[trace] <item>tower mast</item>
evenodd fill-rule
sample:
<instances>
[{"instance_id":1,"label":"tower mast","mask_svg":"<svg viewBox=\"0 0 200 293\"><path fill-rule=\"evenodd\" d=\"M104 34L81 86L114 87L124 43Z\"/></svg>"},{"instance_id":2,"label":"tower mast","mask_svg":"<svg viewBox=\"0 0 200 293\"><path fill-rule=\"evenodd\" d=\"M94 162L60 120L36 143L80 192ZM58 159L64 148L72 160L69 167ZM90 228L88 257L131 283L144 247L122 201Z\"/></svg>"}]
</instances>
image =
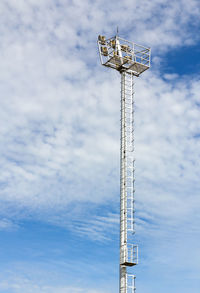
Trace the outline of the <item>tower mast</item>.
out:
<instances>
[{"instance_id":1,"label":"tower mast","mask_svg":"<svg viewBox=\"0 0 200 293\"><path fill-rule=\"evenodd\" d=\"M132 267L138 264L138 246L132 243L132 239L135 232L134 223L135 223L134 216L134 124L134 76L138 76L150 67L150 48L146 48L140 45L133 43L121 38L117 35L107 40L105 36L98 36L98 45L101 63L103 65L117 70L121 75L121 122L120 173L120 266L119 289L119 293L135 293L135 276L129 272L130 267Z\"/></svg>"}]
</instances>

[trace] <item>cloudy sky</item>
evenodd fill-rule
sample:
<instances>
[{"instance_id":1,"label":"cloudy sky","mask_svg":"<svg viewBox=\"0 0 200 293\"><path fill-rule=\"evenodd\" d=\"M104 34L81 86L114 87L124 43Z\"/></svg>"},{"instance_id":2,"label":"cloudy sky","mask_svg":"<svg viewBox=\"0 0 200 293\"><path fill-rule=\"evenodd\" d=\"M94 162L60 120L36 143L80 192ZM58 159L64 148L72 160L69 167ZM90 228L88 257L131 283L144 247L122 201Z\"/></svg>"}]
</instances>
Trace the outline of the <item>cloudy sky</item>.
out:
<instances>
[{"instance_id":1,"label":"cloudy sky","mask_svg":"<svg viewBox=\"0 0 200 293\"><path fill-rule=\"evenodd\" d=\"M135 80L136 218L136 241L140 248L139 265L135 268L137 292L147 293L164 292L199 293L200 287L200 81L200 0L194 0L140 0L109 1L97 0L0 0L0 166L0 293L109 293L118 291L119 228L119 159L120 89L120 74L100 65L96 42L99 33L110 37L114 36L118 25L121 37L152 48L152 68Z\"/></svg>"}]
</instances>

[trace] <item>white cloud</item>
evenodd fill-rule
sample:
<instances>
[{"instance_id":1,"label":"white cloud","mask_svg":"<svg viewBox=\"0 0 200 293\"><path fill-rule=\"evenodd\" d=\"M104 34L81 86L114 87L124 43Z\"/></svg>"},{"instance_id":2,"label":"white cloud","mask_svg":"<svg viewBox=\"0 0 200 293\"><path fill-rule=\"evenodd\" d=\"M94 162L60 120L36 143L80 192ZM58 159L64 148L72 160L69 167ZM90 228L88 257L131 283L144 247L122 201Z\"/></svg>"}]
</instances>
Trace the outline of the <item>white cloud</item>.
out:
<instances>
[{"instance_id":1,"label":"white cloud","mask_svg":"<svg viewBox=\"0 0 200 293\"><path fill-rule=\"evenodd\" d=\"M17 205L17 209L25 207L34 214L41 210L62 210L74 203L78 205L85 203L97 205L115 201L119 192L118 180L119 176L119 76L115 73L101 68L97 58L96 39L98 33L112 34L117 24L126 37L153 46L154 57L158 52L197 41L190 32L190 21L197 25L199 8L198 1L190 1L190 5L184 0L173 2L169 4L162 1L144 1L140 3L133 1L114 2L98 1L57 1L57 7L53 1L5 1L1 2L1 68L0 78L1 96L0 125L1 141L1 189L0 196L2 204ZM138 208L147 210L152 217L163 217L175 222L191 214L199 203L198 195L199 191L199 168L197 163L199 158L199 96L199 79L179 78L175 75L165 75L165 81L153 70L136 80L136 179ZM98 223L92 229L103 235ZM88 228L84 226L81 230L86 232ZM161 54L157 59L158 64Z\"/></svg>"},{"instance_id":2,"label":"white cloud","mask_svg":"<svg viewBox=\"0 0 200 293\"><path fill-rule=\"evenodd\" d=\"M55 286L43 285L39 285L36 283L34 283L28 279L23 279L17 278L12 284L9 282L5 281L1 282L0 287L0 292L8 292L7 289L10 292L19 293L17 292L24 293L72 293L70 292L77 293L84 293L82 292L89 293L106 293L105 291L93 289L83 288L64 286Z\"/></svg>"},{"instance_id":3,"label":"white cloud","mask_svg":"<svg viewBox=\"0 0 200 293\"><path fill-rule=\"evenodd\" d=\"M1 89L3 96L1 103L1 124L0 128L2 140L1 149L2 182L1 199L32 208L66 206L69 202L85 200L96 203L102 203L106 200L113 199L119 188L116 184L118 180L119 135L118 131L119 121L119 77L114 73L90 67L90 60L93 65L97 63L97 53L94 45L98 29L107 31L111 22L117 22L119 13L124 12L119 23L121 30L125 32L125 17L127 27L131 27L133 16L132 12L137 8L136 20L140 33L140 39L147 43L156 45L156 48L181 45L183 40L183 33L188 37L186 30L181 30L198 11L198 3L194 0L189 7L184 1L163 5L160 1L146 2L139 4L134 1L118 2L118 6L108 2L104 10L104 1L89 2L73 1L60 1L56 9L52 2L19 1L21 2L1 2L1 8L5 16L1 20L2 24L3 38L1 44ZM194 101L198 100L198 80L190 81L184 80L171 85L169 81L164 81L152 72L137 80L136 101L137 110L136 131L136 141L138 168L138 184L150 184L151 189L157 178L164 186L168 186L173 182L184 182L184 187L198 179L198 164L193 171L191 179L191 167L195 161L190 153L198 157L198 140L192 137L199 132L198 120L199 110ZM174 75L167 74L165 78L174 80ZM164 198L173 200L173 196L168 196L169 190ZM137 28L134 35L139 39ZM158 25L162 16L163 21ZM193 99L188 98L192 93ZM107 11L114 11L110 15ZM180 200L176 199L178 205ZM175 24L178 18L179 23ZM150 201L154 201L152 196Z\"/></svg>"},{"instance_id":4,"label":"white cloud","mask_svg":"<svg viewBox=\"0 0 200 293\"><path fill-rule=\"evenodd\" d=\"M11 230L9 231L16 230L18 227L19 226L10 220L10 219L9 219L4 218L0 219L0 230Z\"/></svg>"},{"instance_id":5,"label":"white cloud","mask_svg":"<svg viewBox=\"0 0 200 293\"><path fill-rule=\"evenodd\" d=\"M164 273L173 260L173 275L187 264L190 278L195 278L199 270L199 257L197 253L199 240L199 200L200 185L199 181L200 135L199 119L200 115L200 81L198 77L186 75L182 77L175 73L162 75L158 70L162 60L162 52L197 43L199 36L195 29L199 26L199 1L178 0L173 2L157 0L151 1L88 1L75 0L71 1L1 0L0 5L0 68L0 135L1 139L0 150L0 191L1 211L0 230L10 230L18 228L17 221L22 218L34 218L67 228L79 235L101 242L116 238L118 226L119 175L120 76L116 72L107 70L100 65L96 45L97 34L101 33L112 36L118 24L121 36L152 47L154 67L136 80L135 144L136 148L136 203L137 229L140 239L148 239L149 246L145 248L147 269L151 269L147 263L152 263ZM20 275L8 280L4 274L0 283L0 291L45 293L80 292L94 293L107 292L65 284L57 286L48 282L41 283ZM190 258L186 257L189 248ZM143 292L151 292L144 288Z\"/></svg>"}]
</instances>

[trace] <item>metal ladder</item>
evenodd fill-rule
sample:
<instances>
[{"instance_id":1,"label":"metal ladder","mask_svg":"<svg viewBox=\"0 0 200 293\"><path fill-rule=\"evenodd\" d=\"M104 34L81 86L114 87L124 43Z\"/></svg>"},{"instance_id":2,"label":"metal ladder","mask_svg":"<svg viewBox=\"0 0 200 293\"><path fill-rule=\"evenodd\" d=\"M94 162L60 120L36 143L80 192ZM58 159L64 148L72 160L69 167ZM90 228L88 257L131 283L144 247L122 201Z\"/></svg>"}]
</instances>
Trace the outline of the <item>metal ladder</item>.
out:
<instances>
[{"instance_id":1,"label":"metal ladder","mask_svg":"<svg viewBox=\"0 0 200 293\"><path fill-rule=\"evenodd\" d=\"M138 249L137 245L129 243L131 236L135 232L134 225L134 155L134 125L133 127L134 119L134 93L133 89L134 83L133 78L133 74L122 71L121 74L121 153L121 163L120 186L120 256L120 293L135 293L135 276L127 273L127 267L135 266L138 262Z\"/></svg>"}]
</instances>

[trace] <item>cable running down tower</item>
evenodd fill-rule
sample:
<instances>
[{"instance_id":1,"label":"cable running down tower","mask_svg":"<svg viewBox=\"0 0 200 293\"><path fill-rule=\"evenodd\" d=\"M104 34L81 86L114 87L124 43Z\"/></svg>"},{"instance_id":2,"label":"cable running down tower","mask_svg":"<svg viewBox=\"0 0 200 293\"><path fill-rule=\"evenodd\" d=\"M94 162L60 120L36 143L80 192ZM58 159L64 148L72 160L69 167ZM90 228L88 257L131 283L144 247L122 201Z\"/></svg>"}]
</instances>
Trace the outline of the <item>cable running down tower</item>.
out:
<instances>
[{"instance_id":1,"label":"cable running down tower","mask_svg":"<svg viewBox=\"0 0 200 293\"><path fill-rule=\"evenodd\" d=\"M134 76L138 76L150 67L150 49L121 38L118 35L108 39L104 36L99 35L98 40L98 45L101 63L103 65L117 70L121 75L121 137L120 160L120 270L119 293L135 293L135 276L129 272L129 268L138 264L138 246L132 243L133 234L135 233L134 222L135 224L134 215L134 128L133 124L134 120Z\"/></svg>"}]
</instances>

